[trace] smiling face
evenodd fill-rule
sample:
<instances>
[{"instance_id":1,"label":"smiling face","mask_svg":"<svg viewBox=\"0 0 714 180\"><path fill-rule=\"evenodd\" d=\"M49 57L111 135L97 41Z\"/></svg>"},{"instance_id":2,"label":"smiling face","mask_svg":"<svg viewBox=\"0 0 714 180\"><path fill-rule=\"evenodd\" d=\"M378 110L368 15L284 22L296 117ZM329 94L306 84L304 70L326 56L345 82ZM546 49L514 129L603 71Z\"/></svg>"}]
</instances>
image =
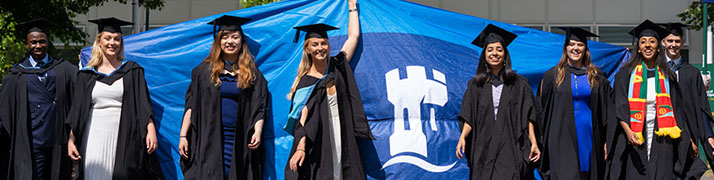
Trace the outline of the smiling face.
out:
<instances>
[{"instance_id":1,"label":"smiling face","mask_svg":"<svg viewBox=\"0 0 714 180\"><path fill-rule=\"evenodd\" d=\"M99 45L101 49L105 56L110 57L117 57L118 53L122 52L121 51L122 37L121 33L102 32L99 41Z\"/></svg>"},{"instance_id":2,"label":"smiling face","mask_svg":"<svg viewBox=\"0 0 714 180\"><path fill-rule=\"evenodd\" d=\"M681 36L677 36L672 34L670 34L662 40L664 48L665 48L667 56L672 59L676 59L680 57L680 52L683 45L683 41Z\"/></svg>"},{"instance_id":3,"label":"smiling face","mask_svg":"<svg viewBox=\"0 0 714 180\"><path fill-rule=\"evenodd\" d=\"M29 51L32 58L36 60L40 60L44 58L46 56L49 42L47 37L45 33L41 32L30 32L32 33L28 33L27 37L26 46Z\"/></svg>"},{"instance_id":4,"label":"smiling face","mask_svg":"<svg viewBox=\"0 0 714 180\"><path fill-rule=\"evenodd\" d=\"M643 36L639 38L638 45L639 49L638 52L642 55L644 59L648 60L652 60L655 58L659 44L657 38L656 38L652 36Z\"/></svg>"},{"instance_id":5,"label":"smiling face","mask_svg":"<svg viewBox=\"0 0 714 180\"><path fill-rule=\"evenodd\" d=\"M569 60L572 61L571 64L575 62L581 62L585 53L585 44L582 42L573 40L569 40L569 44L566 46L566 50L567 54Z\"/></svg>"},{"instance_id":6,"label":"smiling face","mask_svg":"<svg viewBox=\"0 0 714 180\"><path fill-rule=\"evenodd\" d=\"M313 61L321 61L325 60L329 57L330 47L328 39L324 38L311 38L307 39L308 42L305 48L305 49Z\"/></svg>"},{"instance_id":7,"label":"smiling face","mask_svg":"<svg viewBox=\"0 0 714 180\"><path fill-rule=\"evenodd\" d=\"M242 40L242 36L240 32L238 31L230 31L222 34L220 42L220 47L222 51L223 54L230 55L235 55L238 53L241 46Z\"/></svg>"},{"instance_id":8,"label":"smiling face","mask_svg":"<svg viewBox=\"0 0 714 180\"><path fill-rule=\"evenodd\" d=\"M492 43L489 43L486 47L486 61L490 68L493 69L499 69L502 65L503 67L504 55L504 49L500 42L496 42Z\"/></svg>"}]
</instances>

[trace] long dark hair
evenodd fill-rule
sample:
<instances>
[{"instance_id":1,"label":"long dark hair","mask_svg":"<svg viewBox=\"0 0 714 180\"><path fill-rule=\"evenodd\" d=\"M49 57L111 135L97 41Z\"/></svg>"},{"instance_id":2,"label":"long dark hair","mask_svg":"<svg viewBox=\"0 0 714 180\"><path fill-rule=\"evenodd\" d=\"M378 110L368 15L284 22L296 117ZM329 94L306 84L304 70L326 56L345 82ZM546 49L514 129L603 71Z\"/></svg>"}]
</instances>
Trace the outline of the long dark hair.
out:
<instances>
[{"instance_id":1,"label":"long dark hair","mask_svg":"<svg viewBox=\"0 0 714 180\"><path fill-rule=\"evenodd\" d=\"M672 71L670 66L666 61L664 50L665 50L658 40L658 46L655 58L655 65L658 66L668 79L672 80L676 80L676 74ZM639 53L639 45L635 44L633 48L634 53L628 61L623 64L620 70L624 70L631 74L635 67L640 64L644 61L644 57ZM642 67L646 69L648 67Z\"/></svg>"},{"instance_id":2,"label":"long dark hair","mask_svg":"<svg viewBox=\"0 0 714 180\"><path fill-rule=\"evenodd\" d=\"M478 85L482 85L486 82L492 81L493 79L492 73L486 60L486 49L485 45L480 55L476 73L475 78ZM511 84L516 79L517 75L511 68L511 60L509 52L505 46L503 46L504 53L503 60L504 64L498 75L500 81L501 81L505 84Z\"/></svg>"}]
</instances>

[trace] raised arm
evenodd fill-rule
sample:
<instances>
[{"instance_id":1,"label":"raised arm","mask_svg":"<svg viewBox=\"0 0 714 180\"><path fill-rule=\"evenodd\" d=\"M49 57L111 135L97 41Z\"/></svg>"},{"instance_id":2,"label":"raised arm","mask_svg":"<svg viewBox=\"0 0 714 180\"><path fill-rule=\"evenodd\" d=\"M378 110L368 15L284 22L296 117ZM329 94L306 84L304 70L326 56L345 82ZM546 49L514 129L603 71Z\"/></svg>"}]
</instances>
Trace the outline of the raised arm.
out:
<instances>
[{"instance_id":1,"label":"raised arm","mask_svg":"<svg viewBox=\"0 0 714 180\"><path fill-rule=\"evenodd\" d=\"M359 13L357 10L357 5L356 0L348 0L349 14L349 18L348 37L343 46L341 50L345 55L348 62L350 61L353 55L359 40L360 32Z\"/></svg>"}]
</instances>

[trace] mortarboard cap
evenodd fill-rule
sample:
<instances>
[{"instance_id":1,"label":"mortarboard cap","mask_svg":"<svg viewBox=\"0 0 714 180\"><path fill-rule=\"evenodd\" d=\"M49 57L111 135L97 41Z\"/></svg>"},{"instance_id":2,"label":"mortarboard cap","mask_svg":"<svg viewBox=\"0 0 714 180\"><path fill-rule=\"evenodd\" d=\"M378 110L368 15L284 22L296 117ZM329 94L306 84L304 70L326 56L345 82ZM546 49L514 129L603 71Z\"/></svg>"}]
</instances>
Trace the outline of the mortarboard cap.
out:
<instances>
[{"instance_id":1,"label":"mortarboard cap","mask_svg":"<svg viewBox=\"0 0 714 180\"><path fill-rule=\"evenodd\" d=\"M132 23L125 21L112 17L108 18L102 18L93 20L89 20L89 22L93 23L98 25L98 32L106 32L117 33L121 33L121 26L130 25L132 25Z\"/></svg>"},{"instance_id":2,"label":"mortarboard cap","mask_svg":"<svg viewBox=\"0 0 714 180\"><path fill-rule=\"evenodd\" d=\"M208 23L209 24L214 26L213 31L214 35L219 31L226 30L237 31L241 31L242 33L242 29L241 26L246 23L250 21L252 19L240 17L235 16L225 15L220 17L219 17ZM216 26L218 26L218 29L216 29Z\"/></svg>"},{"instance_id":3,"label":"mortarboard cap","mask_svg":"<svg viewBox=\"0 0 714 180\"><path fill-rule=\"evenodd\" d=\"M328 38L327 33L327 31L339 29L339 28L328 25L321 23L317 24L307 25L294 27L294 29L298 29L297 30L294 40L295 44L297 42L300 35L300 31L304 31L306 32L305 39L306 40L309 38Z\"/></svg>"},{"instance_id":4,"label":"mortarboard cap","mask_svg":"<svg viewBox=\"0 0 714 180\"><path fill-rule=\"evenodd\" d=\"M517 36L516 34L510 32L491 24L489 24L486 28L482 30L480 34L476 37L476 39L472 41L472 45L473 44L484 49L486 45L495 42L501 42L504 47L508 46Z\"/></svg>"},{"instance_id":5,"label":"mortarboard cap","mask_svg":"<svg viewBox=\"0 0 714 180\"><path fill-rule=\"evenodd\" d=\"M38 18L40 19L36 19L19 23L16 25L16 29L21 32L27 33L28 34L32 32L40 32L47 33L47 30L56 26L55 24L43 18Z\"/></svg>"},{"instance_id":6,"label":"mortarboard cap","mask_svg":"<svg viewBox=\"0 0 714 180\"><path fill-rule=\"evenodd\" d=\"M658 25L649 20L646 20L640 24L629 32L629 34L635 38L640 38L644 36L652 36L660 40L670 34L670 32Z\"/></svg>"},{"instance_id":7,"label":"mortarboard cap","mask_svg":"<svg viewBox=\"0 0 714 180\"><path fill-rule=\"evenodd\" d=\"M585 43L586 47L587 45L587 37L599 37L599 36L593 33L588 31L581 28L573 27L557 27L560 29L565 31L566 33L565 45L569 44L569 40L573 40Z\"/></svg>"},{"instance_id":8,"label":"mortarboard cap","mask_svg":"<svg viewBox=\"0 0 714 180\"><path fill-rule=\"evenodd\" d=\"M670 34L672 34L676 36L683 36L684 32L683 28L688 27L687 25L677 22L671 22L669 23L665 23L659 25L662 25L666 30L670 31Z\"/></svg>"}]
</instances>

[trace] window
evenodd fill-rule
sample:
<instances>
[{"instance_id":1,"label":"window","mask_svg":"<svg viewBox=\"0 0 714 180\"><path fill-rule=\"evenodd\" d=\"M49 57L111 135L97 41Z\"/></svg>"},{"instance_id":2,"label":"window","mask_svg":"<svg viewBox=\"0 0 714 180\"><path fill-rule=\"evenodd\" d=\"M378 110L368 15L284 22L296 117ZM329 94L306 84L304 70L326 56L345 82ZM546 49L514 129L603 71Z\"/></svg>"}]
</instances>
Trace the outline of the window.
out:
<instances>
[{"instance_id":1,"label":"window","mask_svg":"<svg viewBox=\"0 0 714 180\"><path fill-rule=\"evenodd\" d=\"M535 24L517 24L520 26L529 28L542 31L544 30L544 26L543 25Z\"/></svg>"},{"instance_id":2,"label":"window","mask_svg":"<svg viewBox=\"0 0 714 180\"><path fill-rule=\"evenodd\" d=\"M64 46L64 44L61 39L56 36L54 36L50 35L52 44L56 47L59 48ZM75 29L76 28L83 32L86 32L86 26L82 25L75 25ZM82 43L70 42L69 45L72 46L79 46L83 45Z\"/></svg>"},{"instance_id":3,"label":"window","mask_svg":"<svg viewBox=\"0 0 714 180\"><path fill-rule=\"evenodd\" d=\"M147 31L160 28L166 26L164 25L149 25L149 29L145 30Z\"/></svg>"},{"instance_id":4,"label":"window","mask_svg":"<svg viewBox=\"0 0 714 180\"><path fill-rule=\"evenodd\" d=\"M123 36L127 36L133 34L133 26L129 25L127 26L122 26L121 28L122 34Z\"/></svg>"},{"instance_id":5,"label":"window","mask_svg":"<svg viewBox=\"0 0 714 180\"><path fill-rule=\"evenodd\" d=\"M623 46L632 46L633 41L633 37L628 34L635 26L633 25L603 25L598 27L599 41L613 44Z\"/></svg>"},{"instance_id":6,"label":"window","mask_svg":"<svg viewBox=\"0 0 714 180\"><path fill-rule=\"evenodd\" d=\"M592 31L592 29L590 25L551 25L550 28L550 32L558 34L564 35L567 33L563 30L559 28L569 27L572 27L581 28L585 30L593 32Z\"/></svg>"}]
</instances>

